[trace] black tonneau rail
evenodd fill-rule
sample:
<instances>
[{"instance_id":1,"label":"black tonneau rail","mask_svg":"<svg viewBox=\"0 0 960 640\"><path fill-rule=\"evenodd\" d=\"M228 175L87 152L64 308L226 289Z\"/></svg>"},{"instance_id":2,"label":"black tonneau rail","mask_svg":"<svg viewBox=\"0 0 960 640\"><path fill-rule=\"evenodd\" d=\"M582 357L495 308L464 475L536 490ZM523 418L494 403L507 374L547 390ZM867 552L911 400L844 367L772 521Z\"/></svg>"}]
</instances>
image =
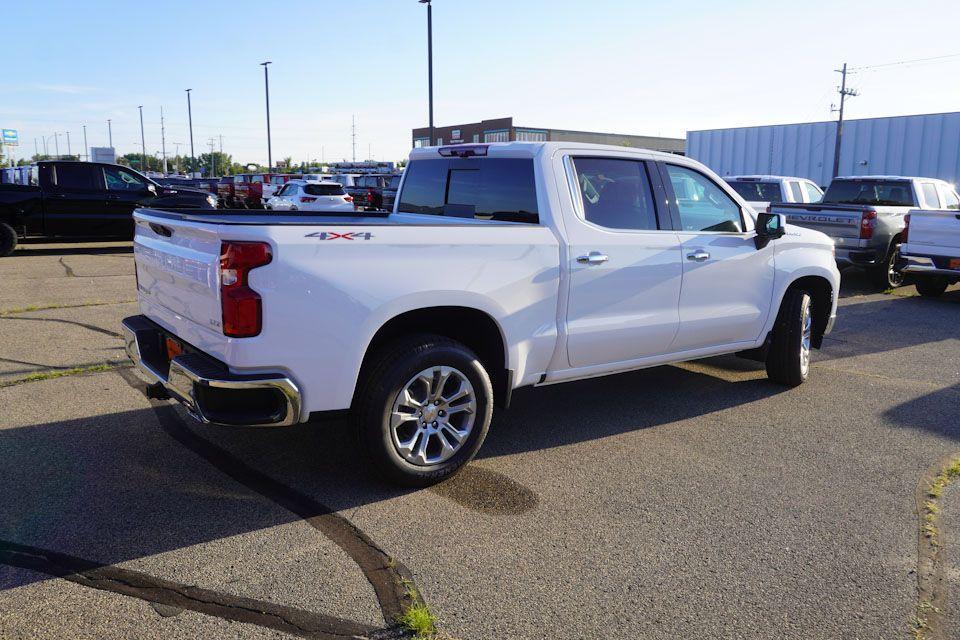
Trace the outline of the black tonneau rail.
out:
<instances>
[{"instance_id":1,"label":"black tonneau rail","mask_svg":"<svg viewBox=\"0 0 960 640\"><path fill-rule=\"evenodd\" d=\"M887 206L885 205L837 204L822 203L771 203L771 208L784 209L800 209L814 211L833 210L857 212L861 212L866 208L876 208L876 206Z\"/></svg>"},{"instance_id":2,"label":"black tonneau rail","mask_svg":"<svg viewBox=\"0 0 960 640\"><path fill-rule=\"evenodd\" d=\"M221 225L271 226L310 226L325 225L348 226L453 226L467 227L471 226L523 228L534 229L542 228L543 224L498 221L425 214L419 215L415 222L399 218L388 211L359 212L354 215L341 215L317 213L277 214L247 209L196 210L140 208L135 211L135 215L139 213L170 220L196 222Z\"/></svg>"}]
</instances>

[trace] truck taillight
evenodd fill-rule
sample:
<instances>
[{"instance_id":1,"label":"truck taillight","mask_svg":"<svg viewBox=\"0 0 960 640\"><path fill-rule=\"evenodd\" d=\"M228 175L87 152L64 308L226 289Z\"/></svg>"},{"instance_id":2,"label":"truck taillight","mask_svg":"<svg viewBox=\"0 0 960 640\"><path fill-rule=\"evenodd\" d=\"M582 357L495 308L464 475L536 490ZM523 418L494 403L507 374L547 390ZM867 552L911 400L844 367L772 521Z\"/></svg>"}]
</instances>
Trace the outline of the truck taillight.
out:
<instances>
[{"instance_id":1,"label":"truck taillight","mask_svg":"<svg viewBox=\"0 0 960 640\"><path fill-rule=\"evenodd\" d=\"M911 217L909 213L904 216L904 228L901 235L901 241L900 239L901 244L906 244L908 241L909 225Z\"/></svg>"},{"instance_id":2,"label":"truck taillight","mask_svg":"<svg viewBox=\"0 0 960 640\"><path fill-rule=\"evenodd\" d=\"M865 209L862 213L859 238L862 239L870 239L872 238L877 219L877 211L872 209Z\"/></svg>"},{"instance_id":3,"label":"truck taillight","mask_svg":"<svg viewBox=\"0 0 960 640\"><path fill-rule=\"evenodd\" d=\"M315 197L301 197L299 202L305 203L309 203L314 202L318 199Z\"/></svg>"},{"instance_id":4,"label":"truck taillight","mask_svg":"<svg viewBox=\"0 0 960 640\"><path fill-rule=\"evenodd\" d=\"M222 326L224 335L231 337L251 337L260 334L262 326L262 297L248 285L249 271L272 262L272 254L269 244L261 242L226 241L221 243L220 264L220 287L222 314Z\"/></svg>"},{"instance_id":5,"label":"truck taillight","mask_svg":"<svg viewBox=\"0 0 960 640\"><path fill-rule=\"evenodd\" d=\"M350 195L345 195L344 198L345 202L353 202L354 198Z\"/></svg>"}]
</instances>

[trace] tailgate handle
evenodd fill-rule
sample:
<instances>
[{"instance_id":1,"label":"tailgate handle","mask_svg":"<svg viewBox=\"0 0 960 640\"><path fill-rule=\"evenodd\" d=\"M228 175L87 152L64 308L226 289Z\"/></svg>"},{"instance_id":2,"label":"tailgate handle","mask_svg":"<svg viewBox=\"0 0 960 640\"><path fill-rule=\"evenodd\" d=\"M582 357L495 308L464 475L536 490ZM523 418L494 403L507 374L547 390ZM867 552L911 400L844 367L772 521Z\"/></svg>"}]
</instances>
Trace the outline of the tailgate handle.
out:
<instances>
[{"instance_id":1,"label":"tailgate handle","mask_svg":"<svg viewBox=\"0 0 960 640\"><path fill-rule=\"evenodd\" d=\"M149 227L157 234L161 236L169 238L173 235L173 231L168 227L155 223L149 223Z\"/></svg>"}]
</instances>

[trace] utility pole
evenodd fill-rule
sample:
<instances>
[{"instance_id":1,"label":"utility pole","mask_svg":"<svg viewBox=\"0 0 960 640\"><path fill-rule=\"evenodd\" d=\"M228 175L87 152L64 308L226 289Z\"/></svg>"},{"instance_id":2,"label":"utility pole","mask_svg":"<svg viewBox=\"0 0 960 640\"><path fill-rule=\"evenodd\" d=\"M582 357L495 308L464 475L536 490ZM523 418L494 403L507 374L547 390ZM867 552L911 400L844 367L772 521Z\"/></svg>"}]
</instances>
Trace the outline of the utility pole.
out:
<instances>
[{"instance_id":1,"label":"utility pole","mask_svg":"<svg viewBox=\"0 0 960 640\"><path fill-rule=\"evenodd\" d=\"M372 143L368 143L368 159L372 160L373 159L372 150Z\"/></svg>"},{"instance_id":2,"label":"utility pole","mask_svg":"<svg viewBox=\"0 0 960 640\"><path fill-rule=\"evenodd\" d=\"M138 108L140 113L141 135L142 150L143 164L142 170L145 174L147 170L147 156L145 148L145 138L143 121L142 104Z\"/></svg>"},{"instance_id":3,"label":"utility pole","mask_svg":"<svg viewBox=\"0 0 960 640\"><path fill-rule=\"evenodd\" d=\"M70 142L70 132L68 131L67 130L66 135L67 141L68 157L71 157L72 155L71 147Z\"/></svg>"},{"instance_id":4,"label":"utility pole","mask_svg":"<svg viewBox=\"0 0 960 640\"><path fill-rule=\"evenodd\" d=\"M85 149L84 155L85 161L89 162L89 149L87 139L87 131L86 125L82 125L83 130L84 144L84 151Z\"/></svg>"},{"instance_id":5,"label":"utility pole","mask_svg":"<svg viewBox=\"0 0 960 640\"><path fill-rule=\"evenodd\" d=\"M177 142L171 142L175 147L175 171L178 175L180 172L180 161L179 146L183 143Z\"/></svg>"},{"instance_id":6,"label":"utility pole","mask_svg":"<svg viewBox=\"0 0 960 640\"><path fill-rule=\"evenodd\" d=\"M190 137L191 157L190 174L191 178L196 170L196 161L194 149L194 143L192 123L191 93L192 89L186 89L188 104L188 116Z\"/></svg>"},{"instance_id":7,"label":"utility pole","mask_svg":"<svg viewBox=\"0 0 960 640\"><path fill-rule=\"evenodd\" d=\"M272 152L271 145L270 122L269 93L268 66L272 61L266 61L259 64L264 67L265 79L266 111L267 131L268 153L268 172L272 171Z\"/></svg>"},{"instance_id":8,"label":"utility pole","mask_svg":"<svg viewBox=\"0 0 960 640\"><path fill-rule=\"evenodd\" d=\"M162 143L161 147L162 151L162 169L164 174L166 175L168 167L167 166L167 159L165 147L165 128L163 107L161 106L160 110L161 112L161 139Z\"/></svg>"},{"instance_id":9,"label":"utility pole","mask_svg":"<svg viewBox=\"0 0 960 640\"><path fill-rule=\"evenodd\" d=\"M108 118L107 122L108 126L108 132L109 146L113 149L112 134L112 120Z\"/></svg>"},{"instance_id":10,"label":"utility pole","mask_svg":"<svg viewBox=\"0 0 960 640\"><path fill-rule=\"evenodd\" d=\"M422 4L427 4L428 46L428 90L429 112L429 138L430 136L429 146L434 146L434 124L433 91L433 75L432 52L432 5L431 0L418 0Z\"/></svg>"},{"instance_id":11,"label":"utility pole","mask_svg":"<svg viewBox=\"0 0 960 640\"><path fill-rule=\"evenodd\" d=\"M35 144L35 155L38 156L39 156L39 149L38 144L36 136L34 140Z\"/></svg>"},{"instance_id":12,"label":"utility pole","mask_svg":"<svg viewBox=\"0 0 960 640\"><path fill-rule=\"evenodd\" d=\"M214 154L215 150L215 138L211 137L208 142L210 146L211 168L211 178L216 174L216 158Z\"/></svg>"},{"instance_id":13,"label":"utility pole","mask_svg":"<svg viewBox=\"0 0 960 640\"><path fill-rule=\"evenodd\" d=\"M840 102L839 109L836 109L839 113L836 131L835 142L835 149L832 173L832 177L836 178L839 172L840 158L842 141L845 98L848 96L853 97L858 96L859 92L853 89L848 89L846 85L847 73L847 64L844 63L842 69L834 71L842 74L842 83L838 90L840 97ZM833 104L830 109L834 112Z\"/></svg>"},{"instance_id":14,"label":"utility pole","mask_svg":"<svg viewBox=\"0 0 960 640\"><path fill-rule=\"evenodd\" d=\"M55 132L54 137L55 145L56 159L60 161L59 146L59 132Z\"/></svg>"},{"instance_id":15,"label":"utility pole","mask_svg":"<svg viewBox=\"0 0 960 640\"><path fill-rule=\"evenodd\" d=\"M356 162L356 129L355 116L352 116L352 131L351 135L352 141L352 158L353 162Z\"/></svg>"},{"instance_id":16,"label":"utility pole","mask_svg":"<svg viewBox=\"0 0 960 640\"><path fill-rule=\"evenodd\" d=\"M223 138L222 134L219 134L219 151L222 157L223 151Z\"/></svg>"}]
</instances>

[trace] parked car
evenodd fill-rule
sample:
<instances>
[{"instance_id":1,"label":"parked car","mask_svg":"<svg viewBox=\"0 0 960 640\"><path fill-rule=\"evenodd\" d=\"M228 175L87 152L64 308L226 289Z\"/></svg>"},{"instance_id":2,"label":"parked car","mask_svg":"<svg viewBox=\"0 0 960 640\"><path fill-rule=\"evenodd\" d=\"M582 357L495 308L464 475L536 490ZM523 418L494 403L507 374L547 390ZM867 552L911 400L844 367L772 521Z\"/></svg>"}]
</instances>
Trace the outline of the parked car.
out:
<instances>
[{"instance_id":1,"label":"parked car","mask_svg":"<svg viewBox=\"0 0 960 640\"><path fill-rule=\"evenodd\" d=\"M495 402L506 408L514 388L563 382L732 352L766 362L767 376L782 385L799 385L808 377L811 352L834 325L840 279L829 238L814 230L786 226L783 214L754 214L740 196L706 167L687 157L636 149L572 143L518 142L414 149L393 213L332 217L242 213L218 215L216 222L185 212L142 210L137 215L136 253L140 314L122 321L127 352L158 395L167 392L202 422L239 425L290 425L326 411L350 410L376 468L394 481L411 485L429 485L453 474L474 456L486 436Z\"/></svg>"},{"instance_id":2,"label":"parked car","mask_svg":"<svg viewBox=\"0 0 960 640\"><path fill-rule=\"evenodd\" d=\"M340 183L343 186L348 189L352 188L356 186L356 180L361 177L362 174L335 174L325 177L324 179Z\"/></svg>"},{"instance_id":3,"label":"parked car","mask_svg":"<svg viewBox=\"0 0 960 640\"><path fill-rule=\"evenodd\" d=\"M723 178L740 195L744 198L753 209L758 212L766 211L772 203L817 203L821 201L824 192L813 182L806 179L797 177L766 175L745 175L741 176L727 176Z\"/></svg>"},{"instance_id":4,"label":"parked car","mask_svg":"<svg viewBox=\"0 0 960 640\"><path fill-rule=\"evenodd\" d=\"M195 188L212 194L217 196L218 190L219 178L193 178L192 183Z\"/></svg>"},{"instance_id":5,"label":"parked car","mask_svg":"<svg viewBox=\"0 0 960 640\"><path fill-rule=\"evenodd\" d=\"M273 174L244 174L235 176L235 205L244 208L262 208L264 205L263 192L264 185L269 182Z\"/></svg>"},{"instance_id":6,"label":"parked car","mask_svg":"<svg viewBox=\"0 0 960 640\"><path fill-rule=\"evenodd\" d=\"M299 174L272 174L267 181L263 183L261 199L264 204L278 192L280 188L289 181L295 179L300 179L304 177Z\"/></svg>"},{"instance_id":7,"label":"parked car","mask_svg":"<svg viewBox=\"0 0 960 640\"><path fill-rule=\"evenodd\" d=\"M29 184L0 184L0 256L9 255L15 248L19 238L29 236L52 237L132 238L134 229L132 213L138 207L206 209L216 208L218 202L214 196L197 190L164 187L131 168L110 164L68 161L44 161L32 166Z\"/></svg>"},{"instance_id":8,"label":"parked car","mask_svg":"<svg viewBox=\"0 0 960 640\"><path fill-rule=\"evenodd\" d=\"M387 186L382 190L382 203L380 208L384 210L391 211L393 210L396 198L402 178L402 174L392 174Z\"/></svg>"},{"instance_id":9,"label":"parked car","mask_svg":"<svg viewBox=\"0 0 960 640\"><path fill-rule=\"evenodd\" d=\"M233 208L237 207L236 200L235 181L238 176L224 176L218 179L217 188L217 194L220 200L221 205L226 208Z\"/></svg>"},{"instance_id":10,"label":"parked car","mask_svg":"<svg viewBox=\"0 0 960 640\"><path fill-rule=\"evenodd\" d=\"M950 183L932 178L891 176L836 177L831 183L819 204L797 204L781 203L771 205L771 212L785 214L790 223L824 232L832 238L836 246L836 258L839 265L863 267L870 270L880 287L889 288L901 286L905 280L899 267L898 248L904 226L904 216L912 209L936 210L942 208L943 203L956 200L957 192Z\"/></svg>"},{"instance_id":11,"label":"parked car","mask_svg":"<svg viewBox=\"0 0 960 640\"><path fill-rule=\"evenodd\" d=\"M900 251L903 263L902 270L912 278L920 295L937 298L944 293L947 287L960 281L960 201L948 193L944 211L911 210L906 216Z\"/></svg>"},{"instance_id":12,"label":"parked car","mask_svg":"<svg viewBox=\"0 0 960 640\"><path fill-rule=\"evenodd\" d=\"M267 201L265 209L279 211L347 212L354 212L353 198L346 192L343 186L338 183L330 181L290 180L277 194Z\"/></svg>"},{"instance_id":13,"label":"parked car","mask_svg":"<svg viewBox=\"0 0 960 640\"><path fill-rule=\"evenodd\" d=\"M391 178L391 174L366 174L354 178L354 187L348 187L347 192L353 197L356 208L364 210L381 210L384 208L383 197L383 191L389 183Z\"/></svg>"}]
</instances>

